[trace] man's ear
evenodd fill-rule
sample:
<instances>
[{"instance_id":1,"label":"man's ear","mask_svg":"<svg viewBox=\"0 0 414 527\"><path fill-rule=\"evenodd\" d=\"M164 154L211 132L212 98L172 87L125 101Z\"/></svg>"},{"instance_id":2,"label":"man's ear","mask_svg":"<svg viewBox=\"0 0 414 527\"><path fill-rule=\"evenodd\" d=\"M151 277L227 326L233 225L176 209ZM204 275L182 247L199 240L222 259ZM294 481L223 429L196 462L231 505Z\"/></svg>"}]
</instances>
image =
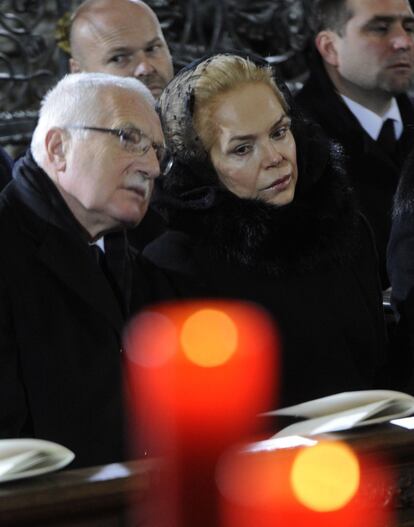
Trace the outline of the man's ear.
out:
<instances>
[{"instance_id":1,"label":"man's ear","mask_svg":"<svg viewBox=\"0 0 414 527\"><path fill-rule=\"evenodd\" d=\"M50 164L54 166L58 171L63 171L66 167L66 157L68 142L69 138L67 132L61 128L55 127L49 130L46 135L45 141L45 145L47 154L47 158Z\"/></svg>"},{"instance_id":2,"label":"man's ear","mask_svg":"<svg viewBox=\"0 0 414 527\"><path fill-rule=\"evenodd\" d=\"M329 30L325 30L320 32L316 35L315 42L316 47L319 53L324 61L332 66L338 66L338 59L337 44L340 37L334 32Z\"/></svg>"},{"instance_id":3,"label":"man's ear","mask_svg":"<svg viewBox=\"0 0 414 527\"><path fill-rule=\"evenodd\" d=\"M78 61L75 59L71 57L69 60L69 67L70 73L80 73L82 70L80 65Z\"/></svg>"}]
</instances>

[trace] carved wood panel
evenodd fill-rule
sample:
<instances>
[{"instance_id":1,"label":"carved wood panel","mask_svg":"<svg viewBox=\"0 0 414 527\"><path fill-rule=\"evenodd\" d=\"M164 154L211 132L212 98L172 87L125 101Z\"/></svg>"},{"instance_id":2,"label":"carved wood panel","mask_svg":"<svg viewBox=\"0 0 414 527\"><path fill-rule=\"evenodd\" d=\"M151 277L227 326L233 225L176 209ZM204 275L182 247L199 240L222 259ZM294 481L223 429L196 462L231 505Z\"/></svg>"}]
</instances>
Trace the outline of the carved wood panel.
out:
<instances>
[{"instance_id":1,"label":"carved wood panel","mask_svg":"<svg viewBox=\"0 0 414 527\"><path fill-rule=\"evenodd\" d=\"M306 72L304 53L311 31L309 24L312 0L148 0L148 4L152 7L159 17L177 68L204 54L220 50L239 49L265 56L270 62L278 64L281 73L287 81L293 85L301 80ZM0 144L5 145L27 144L34 126L41 97L67 70L67 54L62 50L67 48L67 30L71 11L79 4L80 0L0 0Z\"/></svg>"}]
</instances>

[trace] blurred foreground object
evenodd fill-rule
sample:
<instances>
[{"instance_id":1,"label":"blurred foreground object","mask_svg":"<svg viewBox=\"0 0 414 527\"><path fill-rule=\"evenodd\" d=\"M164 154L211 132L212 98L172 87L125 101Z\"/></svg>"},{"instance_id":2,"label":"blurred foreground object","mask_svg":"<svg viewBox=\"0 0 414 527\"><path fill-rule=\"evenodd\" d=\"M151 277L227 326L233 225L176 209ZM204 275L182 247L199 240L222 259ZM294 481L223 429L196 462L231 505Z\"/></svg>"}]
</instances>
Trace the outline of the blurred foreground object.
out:
<instances>
[{"instance_id":1,"label":"blurred foreground object","mask_svg":"<svg viewBox=\"0 0 414 527\"><path fill-rule=\"evenodd\" d=\"M137 427L136 441L152 455L162 455L168 467L154 495L152 526L166 525L179 527L202 526L211 527L218 524L217 494L214 478L215 466L218 458L230 445L257 437L261 426L257 414L266 409L274 396L274 386L278 363L278 340L273 323L263 311L252 304L227 301L198 301L193 302L162 304L144 312L135 319L127 336L127 350L132 398L132 411Z\"/></svg>"},{"instance_id":2,"label":"blurred foreground object","mask_svg":"<svg viewBox=\"0 0 414 527\"><path fill-rule=\"evenodd\" d=\"M383 527L392 525L389 508L383 506L382 495L371 491L375 486L391 484L390 474L383 469L376 458L360 456L345 443L328 439L319 441L312 441L300 448L280 447L268 448L269 440L243 449L239 447L230 451L219 461L217 472L217 482L221 495L222 527L272 527L276 525L294 527Z\"/></svg>"}]
</instances>

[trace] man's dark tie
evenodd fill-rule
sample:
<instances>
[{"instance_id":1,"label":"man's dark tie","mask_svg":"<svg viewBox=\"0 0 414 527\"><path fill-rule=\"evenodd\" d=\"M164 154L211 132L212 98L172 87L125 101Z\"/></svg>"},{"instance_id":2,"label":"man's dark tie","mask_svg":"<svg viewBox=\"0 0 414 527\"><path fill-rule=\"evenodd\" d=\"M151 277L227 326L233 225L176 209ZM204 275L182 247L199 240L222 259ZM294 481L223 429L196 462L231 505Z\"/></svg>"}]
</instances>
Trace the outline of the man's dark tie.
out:
<instances>
[{"instance_id":1,"label":"man's dark tie","mask_svg":"<svg viewBox=\"0 0 414 527\"><path fill-rule=\"evenodd\" d=\"M397 142L395 134L394 120L389 118L384 121L384 122L377 140L377 144L391 157L395 156L396 150Z\"/></svg>"},{"instance_id":2,"label":"man's dark tie","mask_svg":"<svg viewBox=\"0 0 414 527\"><path fill-rule=\"evenodd\" d=\"M96 244L90 244L89 247L94 259L103 270L105 269L105 255L103 250Z\"/></svg>"},{"instance_id":3,"label":"man's dark tie","mask_svg":"<svg viewBox=\"0 0 414 527\"><path fill-rule=\"evenodd\" d=\"M96 244L90 244L89 247L94 259L98 264L109 283L122 308L126 312L129 305L129 295L125 291L124 276L125 272L124 268L125 264L124 260L118 262L119 255L116 250L116 243L112 239L111 235L107 235L108 239L105 243L105 249L106 247L107 241L110 242L110 253L109 255L105 252Z\"/></svg>"},{"instance_id":4,"label":"man's dark tie","mask_svg":"<svg viewBox=\"0 0 414 527\"><path fill-rule=\"evenodd\" d=\"M92 254L93 258L96 262L110 284L113 289L113 278L108 268L108 264L106 258L105 252L96 244L90 244L89 247Z\"/></svg>"}]
</instances>

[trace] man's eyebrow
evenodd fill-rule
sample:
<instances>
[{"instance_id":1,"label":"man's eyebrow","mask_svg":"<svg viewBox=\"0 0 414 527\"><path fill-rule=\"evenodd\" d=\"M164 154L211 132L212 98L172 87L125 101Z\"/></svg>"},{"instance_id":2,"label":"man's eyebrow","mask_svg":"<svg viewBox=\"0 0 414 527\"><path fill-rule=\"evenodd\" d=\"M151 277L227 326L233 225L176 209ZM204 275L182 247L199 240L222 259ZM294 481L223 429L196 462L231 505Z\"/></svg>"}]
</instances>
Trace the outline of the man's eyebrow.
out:
<instances>
[{"instance_id":1,"label":"man's eyebrow","mask_svg":"<svg viewBox=\"0 0 414 527\"><path fill-rule=\"evenodd\" d=\"M117 47L111 48L107 50L106 55L108 56L119 53L132 53L132 51L133 51L131 47L124 46L121 46Z\"/></svg>"},{"instance_id":2,"label":"man's eyebrow","mask_svg":"<svg viewBox=\"0 0 414 527\"><path fill-rule=\"evenodd\" d=\"M120 53L123 54L131 54L138 50L136 50L136 49L131 46L120 46L112 48L111 48L107 50L106 55L110 57L112 55ZM161 38L157 36L152 39L139 48L139 50L144 50L154 45L158 44L162 44L162 42Z\"/></svg>"},{"instance_id":3,"label":"man's eyebrow","mask_svg":"<svg viewBox=\"0 0 414 527\"><path fill-rule=\"evenodd\" d=\"M153 46L153 45L162 43L161 37L157 36L155 37L149 41L145 43L144 48Z\"/></svg>"},{"instance_id":4,"label":"man's eyebrow","mask_svg":"<svg viewBox=\"0 0 414 527\"><path fill-rule=\"evenodd\" d=\"M253 139L256 137L255 134L248 134L244 135L237 135L232 137L229 142L243 140ZM287 119L289 120L289 117L285 114L283 114L270 128L271 130L280 125L283 121Z\"/></svg>"},{"instance_id":5,"label":"man's eyebrow","mask_svg":"<svg viewBox=\"0 0 414 527\"><path fill-rule=\"evenodd\" d=\"M392 16L382 15L378 15L373 17L364 25L367 26L380 22L379 23L383 22L384 23L390 24L399 20L401 20L403 23L410 22L414 23L414 16L408 15L398 15Z\"/></svg>"}]
</instances>

